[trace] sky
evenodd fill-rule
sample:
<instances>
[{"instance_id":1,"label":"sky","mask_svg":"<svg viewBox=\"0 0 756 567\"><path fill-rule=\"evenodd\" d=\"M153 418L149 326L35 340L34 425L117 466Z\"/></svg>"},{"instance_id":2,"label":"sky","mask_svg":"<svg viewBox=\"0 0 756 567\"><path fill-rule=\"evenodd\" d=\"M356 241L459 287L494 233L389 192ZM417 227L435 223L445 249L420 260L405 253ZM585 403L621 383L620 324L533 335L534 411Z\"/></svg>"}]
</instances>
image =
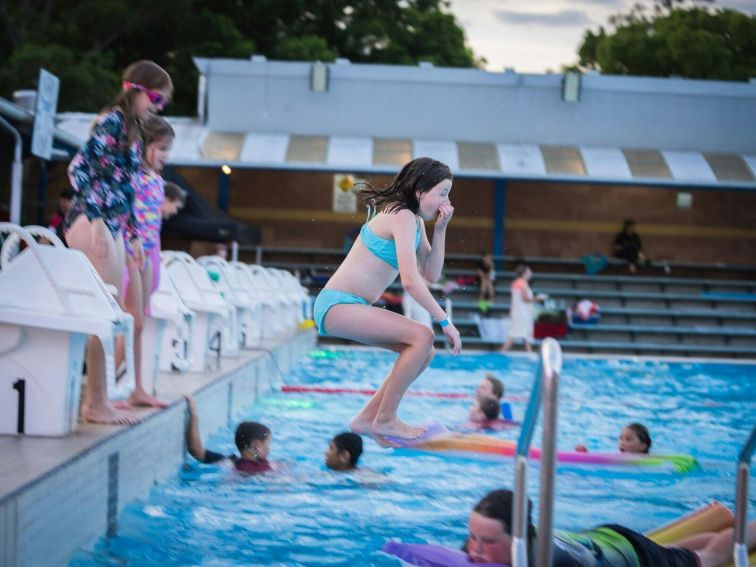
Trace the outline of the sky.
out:
<instances>
[{"instance_id":1,"label":"sky","mask_svg":"<svg viewBox=\"0 0 756 567\"><path fill-rule=\"evenodd\" d=\"M607 27L609 16L621 12L628 12L634 3L640 3L652 6L652 0L451 0L451 10L465 31L467 42L477 57L485 57L488 62L485 68L491 71L501 71L509 67L519 72L542 73L548 70L559 72L562 65L577 63L577 50L587 29L597 30L600 25ZM756 0L717 0L716 6L731 8L756 15Z\"/></svg>"}]
</instances>

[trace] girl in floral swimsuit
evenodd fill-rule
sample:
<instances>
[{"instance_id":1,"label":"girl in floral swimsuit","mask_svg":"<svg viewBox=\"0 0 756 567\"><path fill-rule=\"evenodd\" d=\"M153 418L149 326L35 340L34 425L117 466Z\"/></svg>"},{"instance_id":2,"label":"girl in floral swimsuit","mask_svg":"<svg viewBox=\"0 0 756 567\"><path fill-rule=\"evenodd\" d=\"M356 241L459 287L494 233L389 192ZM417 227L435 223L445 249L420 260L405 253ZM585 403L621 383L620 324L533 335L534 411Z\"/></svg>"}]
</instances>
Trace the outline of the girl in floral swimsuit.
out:
<instances>
[{"instance_id":1,"label":"girl in floral swimsuit","mask_svg":"<svg viewBox=\"0 0 756 567\"><path fill-rule=\"evenodd\" d=\"M134 191L143 149L141 122L150 115L163 109L172 94L173 86L169 75L154 62L142 60L128 66L123 75L123 88L113 104L103 110L94 125L89 139L76 155L69 166L69 177L75 192L63 223L66 239L71 248L80 250L86 255L105 283L113 286L120 291L125 265L124 240L129 239L136 263L141 266L144 254L136 231L137 225L134 213ZM85 398L82 407L82 415L88 422L132 424L137 419L114 408L108 399L106 388L104 351L98 339L91 336L87 353L87 376Z\"/></svg>"},{"instance_id":2,"label":"girl in floral swimsuit","mask_svg":"<svg viewBox=\"0 0 756 567\"><path fill-rule=\"evenodd\" d=\"M182 189L178 188L178 194L166 195L166 184L160 173L166 163L175 134L173 129L163 117L151 116L144 122L144 158L137 177L136 188L133 210L136 221L136 233L144 251L144 262L141 270L137 264L135 253L127 244L128 255L122 293L126 311L134 317L135 388L128 400L128 405L155 407L165 407L166 404L154 398L143 387L141 367L142 350L141 337L145 315L150 313L149 308L150 297L158 286L160 266L160 232L163 218L176 213L183 205ZM122 345L119 344L118 360L122 359Z\"/></svg>"}]
</instances>

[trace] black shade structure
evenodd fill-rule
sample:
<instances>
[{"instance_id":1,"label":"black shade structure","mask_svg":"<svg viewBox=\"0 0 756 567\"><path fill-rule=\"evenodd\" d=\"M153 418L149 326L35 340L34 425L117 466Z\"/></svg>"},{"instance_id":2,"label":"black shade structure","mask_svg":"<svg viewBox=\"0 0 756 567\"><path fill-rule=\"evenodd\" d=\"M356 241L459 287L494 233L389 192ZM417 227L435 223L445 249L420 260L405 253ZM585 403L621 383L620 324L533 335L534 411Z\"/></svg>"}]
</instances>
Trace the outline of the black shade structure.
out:
<instances>
[{"instance_id":1,"label":"black shade structure","mask_svg":"<svg viewBox=\"0 0 756 567\"><path fill-rule=\"evenodd\" d=\"M161 233L164 237L200 240L216 242L236 241L241 244L252 245L260 244L260 232L258 228L236 220L232 216L211 204L200 196L182 176L173 168L169 166L163 172L164 180L176 183L187 192L186 205L177 215L163 223Z\"/></svg>"}]
</instances>

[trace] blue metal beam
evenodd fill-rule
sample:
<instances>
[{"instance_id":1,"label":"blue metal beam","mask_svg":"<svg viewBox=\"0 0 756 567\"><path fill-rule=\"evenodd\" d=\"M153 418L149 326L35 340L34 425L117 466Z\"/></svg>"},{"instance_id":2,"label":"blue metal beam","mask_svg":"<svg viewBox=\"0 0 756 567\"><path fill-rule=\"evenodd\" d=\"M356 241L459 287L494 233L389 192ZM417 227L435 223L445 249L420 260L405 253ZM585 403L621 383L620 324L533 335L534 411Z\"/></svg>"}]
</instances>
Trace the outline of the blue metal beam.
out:
<instances>
[{"instance_id":1,"label":"blue metal beam","mask_svg":"<svg viewBox=\"0 0 756 567\"><path fill-rule=\"evenodd\" d=\"M506 207L506 181L503 179L495 179L495 195L493 233L493 255L495 259L504 255L504 235ZM504 270L503 261L501 265L497 265L497 269Z\"/></svg>"}]
</instances>

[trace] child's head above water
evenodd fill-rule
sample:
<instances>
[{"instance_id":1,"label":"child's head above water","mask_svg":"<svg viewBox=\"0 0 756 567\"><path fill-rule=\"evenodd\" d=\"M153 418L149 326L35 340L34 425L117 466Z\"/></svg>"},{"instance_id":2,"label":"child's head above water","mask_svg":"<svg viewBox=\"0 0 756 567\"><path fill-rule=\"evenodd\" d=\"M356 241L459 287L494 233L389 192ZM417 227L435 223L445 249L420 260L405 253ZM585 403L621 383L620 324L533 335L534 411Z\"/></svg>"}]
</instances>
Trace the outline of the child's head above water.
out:
<instances>
[{"instance_id":1,"label":"child's head above water","mask_svg":"<svg viewBox=\"0 0 756 567\"><path fill-rule=\"evenodd\" d=\"M493 420L498 418L500 413L500 405L498 399L491 397L477 397L470 411L469 416L470 420L477 423Z\"/></svg>"},{"instance_id":2,"label":"child's head above water","mask_svg":"<svg viewBox=\"0 0 756 567\"><path fill-rule=\"evenodd\" d=\"M471 513L468 525L468 537L463 549L467 552L472 562L477 563L511 564L512 520L514 501L514 493L509 490L496 490L489 493L479 501ZM535 528L532 522L532 503L528 497L527 508L527 547L531 548L535 533Z\"/></svg>"},{"instance_id":3,"label":"child's head above water","mask_svg":"<svg viewBox=\"0 0 756 567\"><path fill-rule=\"evenodd\" d=\"M631 453L649 453L652 443L650 434L646 426L640 423L631 423L622 429L619 439L619 451Z\"/></svg>"},{"instance_id":4,"label":"child's head above water","mask_svg":"<svg viewBox=\"0 0 756 567\"><path fill-rule=\"evenodd\" d=\"M340 471L350 470L355 469L360 456L363 451L363 445L362 438L357 434L350 432L344 432L335 436L331 441L328 448L325 453L325 464L330 469Z\"/></svg>"},{"instance_id":5,"label":"child's head above water","mask_svg":"<svg viewBox=\"0 0 756 567\"><path fill-rule=\"evenodd\" d=\"M481 381L476 388L476 393L478 397L492 397L500 401L504 394L504 385L502 381L497 378L492 374L488 373Z\"/></svg>"},{"instance_id":6,"label":"child's head above water","mask_svg":"<svg viewBox=\"0 0 756 567\"><path fill-rule=\"evenodd\" d=\"M242 422L237 427L235 435L235 443L243 459L252 460L262 460L267 459L269 453L272 434L269 428L261 423L253 422Z\"/></svg>"}]
</instances>

